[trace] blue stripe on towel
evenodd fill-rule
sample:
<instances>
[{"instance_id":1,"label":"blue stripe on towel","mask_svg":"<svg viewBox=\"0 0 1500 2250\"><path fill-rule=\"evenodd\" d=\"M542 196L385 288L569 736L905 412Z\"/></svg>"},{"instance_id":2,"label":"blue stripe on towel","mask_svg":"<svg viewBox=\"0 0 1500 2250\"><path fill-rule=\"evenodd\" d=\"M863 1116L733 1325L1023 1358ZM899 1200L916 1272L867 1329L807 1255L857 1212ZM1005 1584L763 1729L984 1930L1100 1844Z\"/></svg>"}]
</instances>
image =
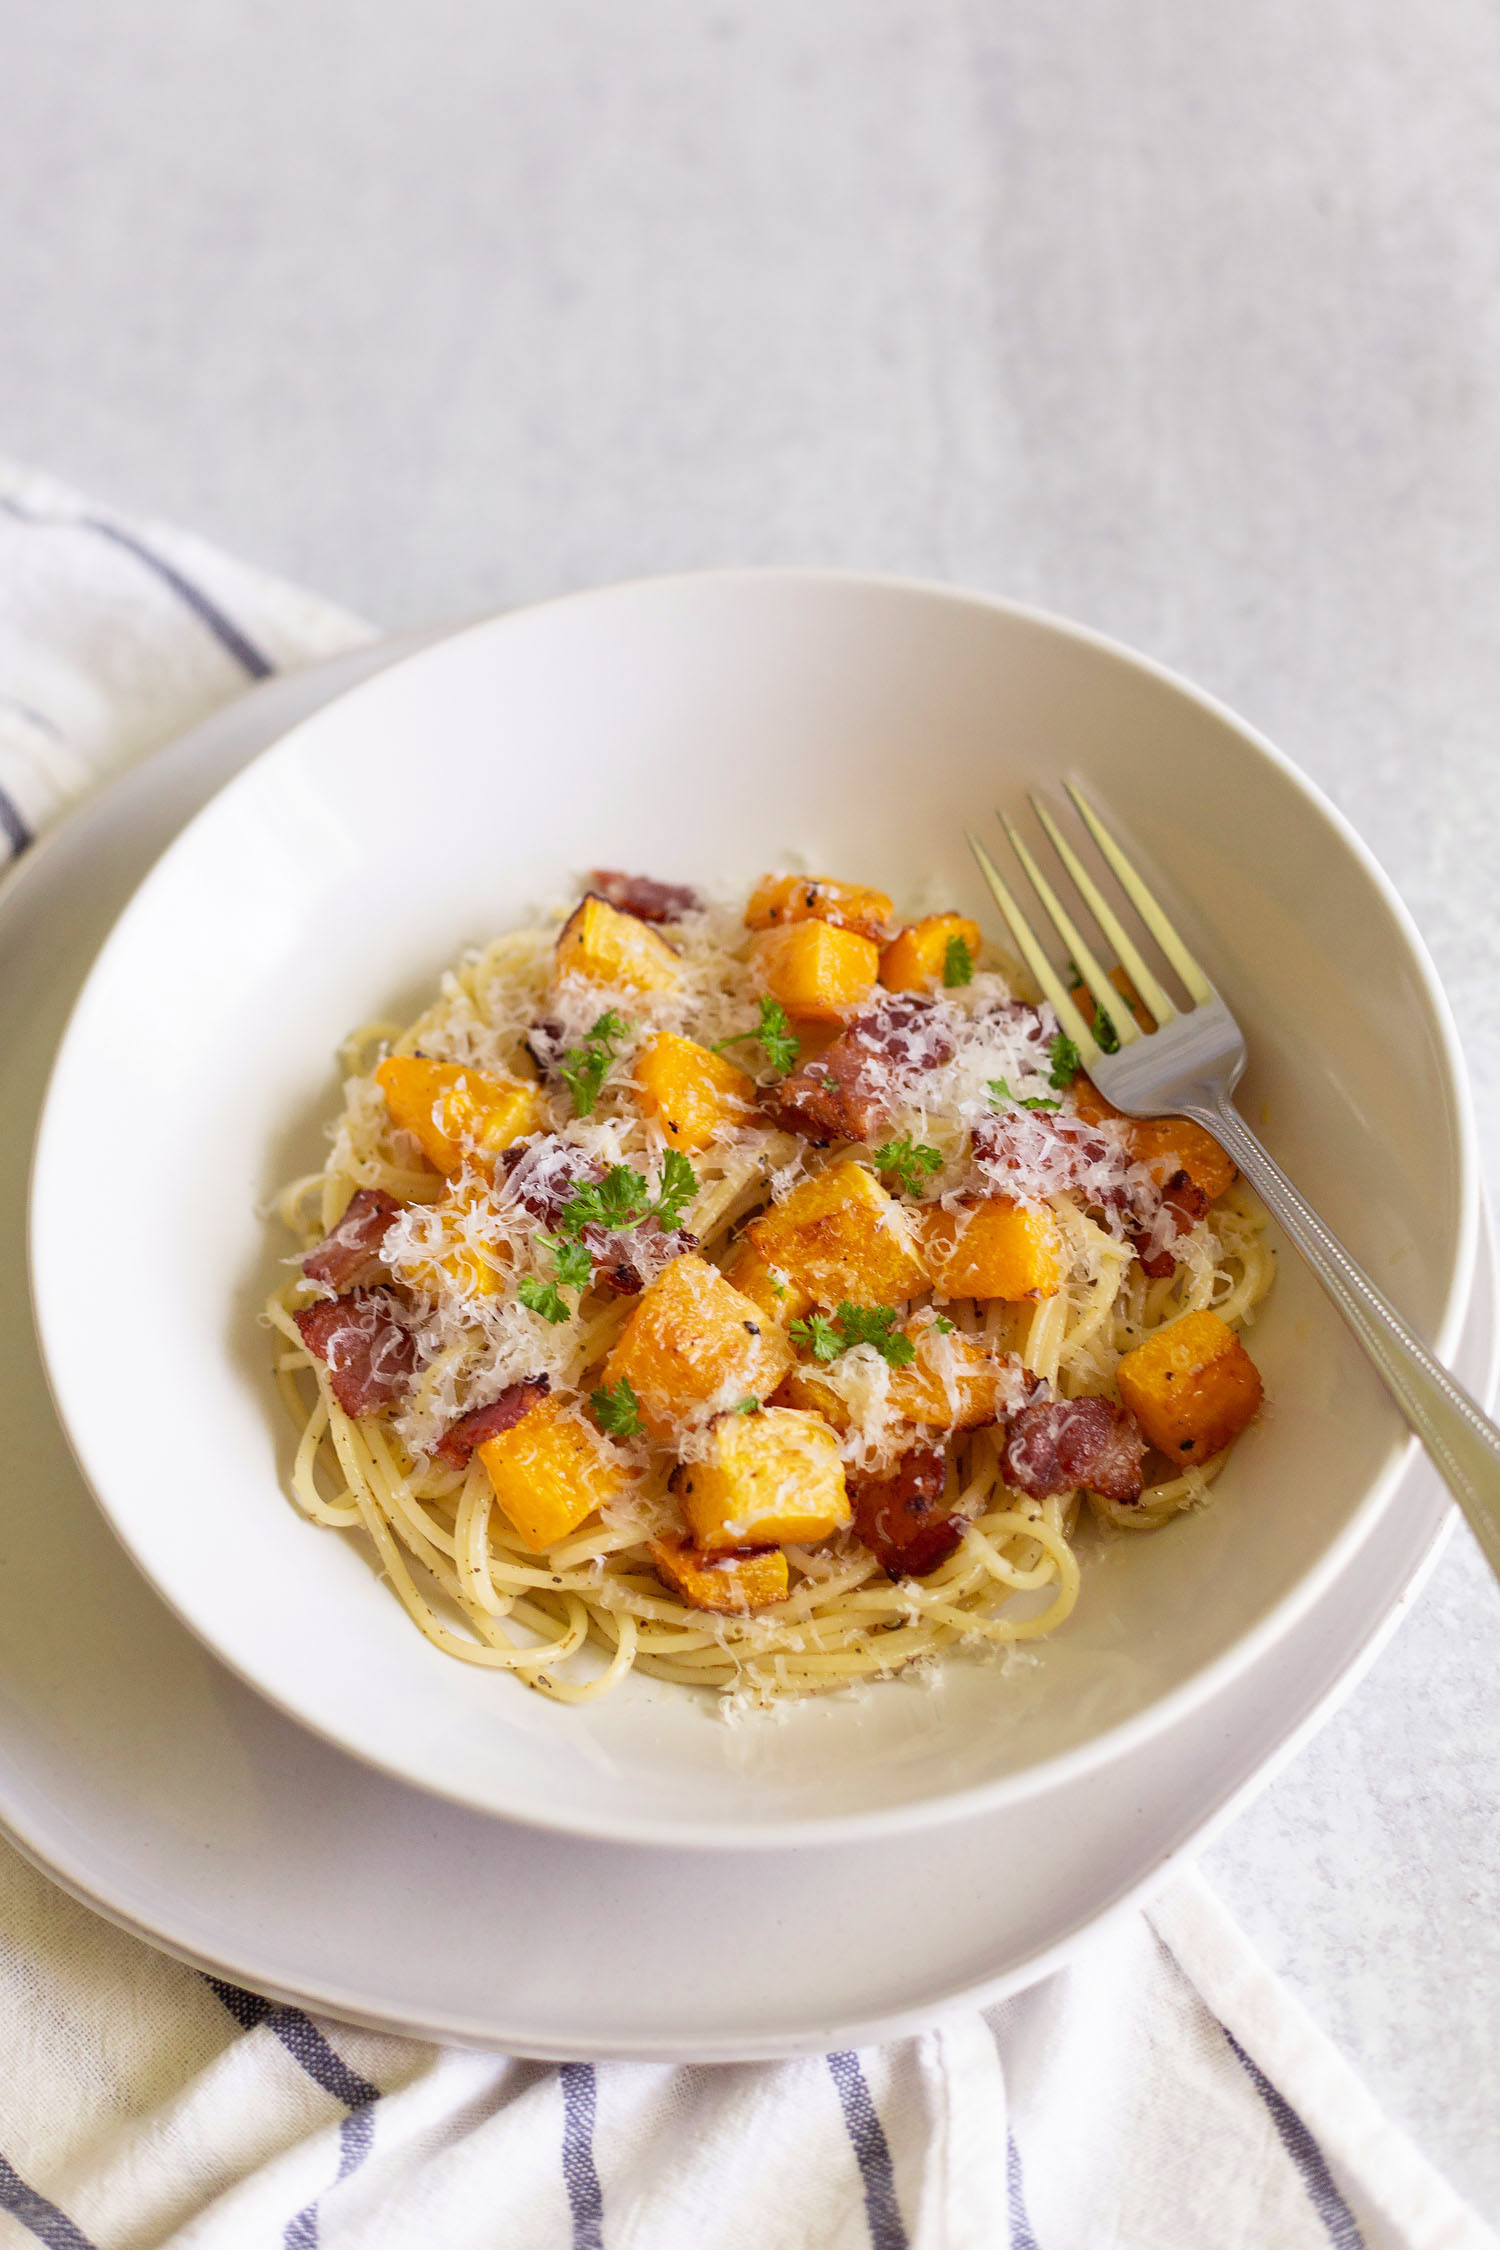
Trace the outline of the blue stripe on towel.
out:
<instances>
[{"instance_id":1,"label":"blue stripe on towel","mask_svg":"<svg viewBox=\"0 0 1500 2250\"><path fill-rule=\"evenodd\" d=\"M908 2240L895 2195L892 2165L888 2143L856 2053L841 2050L826 2057L836 2087L861 2177L872 2250L908 2250Z\"/></svg>"},{"instance_id":2,"label":"blue stripe on towel","mask_svg":"<svg viewBox=\"0 0 1500 2250\"><path fill-rule=\"evenodd\" d=\"M373 2143L373 2108L368 2104L352 2110L339 2127L340 2152L339 2166L332 2185L339 2184L358 2168L368 2154ZM289 2222L283 2236L283 2250L319 2250L319 2198L315 2199Z\"/></svg>"},{"instance_id":3,"label":"blue stripe on towel","mask_svg":"<svg viewBox=\"0 0 1500 2250\"><path fill-rule=\"evenodd\" d=\"M1326 2160L1309 2128L1224 2025L1220 2025L1227 2042L1266 2105L1278 2136L1298 2171L1315 2210L1336 2250L1364 2250L1364 2239L1356 2219L1333 2180Z\"/></svg>"},{"instance_id":4,"label":"blue stripe on towel","mask_svg":"<svg viewBox=\"0 0 1500 2250\"><path fill-rule=\"evenodd\" d=\"M12 2215L49 2250L93 2250L89 2240L63 2212L29 2186L4 2157L0 2155L0 2209Z\"/></svg>"},{"instance_id":5,"label":"blue stripe on towel","mask_svg":"<svg viewBox=\"0 0 1500 2250\"><path fill-rule=\"evenodd\" d=\"M234 2019L247 2031L265 2023L304 2070L322 2088L352 2111L379 2100L381 2091L348 2066L302 2010L277 2004L225 1981L210 1976L206 1980Z\"/></svg>"},{"instance_id":6,"label":"blue stripe on towel","mask_svg":"<svg viewBox=\"0 0 1500 2250\"><path fill-rule=\"evenodd\" d=\"M1007 2149L1007 2199L1010 2230L1010 2250L1038 2250L1037 2240L1031 2226L1025 2202L1023 2173L1020 2154L1014 2135L1009 2134Z\"/></svg>"},{"instance_id":7,"label":"blue stripe on towel","mask_svg":"<svg viewBox=\"0 0 1500 2250\"><path fill-rule=\"evenodd\" d=\"M597 2108L597 2082L593 2064L573 2063L560 2065L559 2074L564 2110L561 2163L572 2223L571 2250L603 2250L603 2213L602 2192L593 2151Z\"/></svg>"}]
</instances>

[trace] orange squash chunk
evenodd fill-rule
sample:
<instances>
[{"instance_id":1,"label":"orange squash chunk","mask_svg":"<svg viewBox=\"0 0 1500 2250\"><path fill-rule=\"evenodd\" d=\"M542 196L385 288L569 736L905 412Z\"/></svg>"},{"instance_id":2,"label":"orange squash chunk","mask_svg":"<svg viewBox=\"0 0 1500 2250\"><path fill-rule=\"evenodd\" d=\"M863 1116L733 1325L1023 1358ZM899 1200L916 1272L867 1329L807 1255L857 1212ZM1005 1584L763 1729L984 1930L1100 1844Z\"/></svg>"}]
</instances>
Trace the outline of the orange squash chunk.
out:
<instances>
[{"instance_id":1,"label":"orange squash chunk","mask_svg":"<svg viewBox=\"0 0 1500 2250\"><path fill-rule=\"evenodd\" d=\"M908 1323L903 1331L916 1345L916 1357L906 1366L892 1370L886 1395L890 1413L904 1422L945 1430L967 1430L995 1422L1007 1403L1012 1377L1005 1361L955 1329L945 1334L930 1321ZM847 1429L852 1418L848 1406L828 1381L829 1371L814 1360L800 1362L788 1378L781 1395L795 1405L820 1414L839 1430Z\"/></svg>"},{"instance_id":2,"label":"orange squash chunk","mask_svg":"<svg viewBox=\"0 0 1500 2250\"><path fill-rule=\"evenodd\" d=\"M928 1274L913 1238L910 1217L865 1166L846 1159L802 1182L785 1201L748 1224L745 1234L762 1259L802 1289L808 1299L832 1306L844 1300L863 1306L903 1302L929 1287Z\"/></svg>"},{"instance_id":3,"label":"orange squash chunk","mask_svg":"<svg viewBox=\"0 0 1500 2250\"><path fill-rule=\"evenodd\" d=\"M636 1078L642 1111L658 1119L671 1145L689 1152L699 1151L749 1118L756 1093L755 1083L731 1061L690 1039L668 1032L656 1036L636 1058Z\"/></svg>"},{"instance_id":4,"label":"orange squash chunk","mask_svg":"<svg viewBox=\"0 0 1500 2250\"><path fill-rule=\"evenodd\" d=\"M751 967L760 984L794 1016L835 1023L856 1008L873 989L880 961L877 944L853 931L813 919L770 928L757 937L751 955Z\"/></svg>"},{"instance_id":5,"label":"orange squash chunk","mask_svg":"<svg viewBox=\"0 0 1500 2250\"><path fill-rule=\"evenodd\" d=\"M555 954L558 975L573 974L597 983L645 991L675 990L684 976L679 956L649 925L594 894L587 895L559 933Z\"/></svg>"},{"instance_id":6,"label":"orange squash chunk","mask_svg":"<svg viewBox=\"0 0 1500 2250\"><path fill-rule=\"evenodd\" d=\"M887 895L867 886L843 883L831 878L773 874L762 877L750 896L745 915L746 926L756 931L815 919L848 929L872 940L880 940L893 916L893 903Z\"/></svg>"},{"instance_id":7,"label":"orange squash chunk","mask_svg":"<svg viewBox=\"0 0 1500 2250\"><path fill-rule=\"evenodd\" d=\"M414 1135L431 1164L449 1177L462 1170L468 1152L486 1170L501 1151L519 1138L540 1130L546 1119L542 1097L537 1086L492 1075L464 1066L405 1055L388 1057L375 1072L393 1122Z\"/></svg>"},{"instance_id":8,"label":"orange squash chunk","mask_svg":"<svg viewBox=\"0 0 1500 2250\"><path fill-rule=\"evenodd\" d=\"M827 1421L815 1413L775 1406L753 1414L724 1416L712 1429L713 1448L706 1459L683 1465L675 1480L679 1499L697 1547L710 1553L768 1544L812 1544L849 1524L852 1515L837 1440Z\"/></svg>"},{"instance_id":9,"label":"orange squash chunk","mask_svg":"<svg viewBox=\"0 0 1500 2250\"><path fill-rule=\"evenodd\" d=\"M1051 1297L1061 1285L1058 1230L1050 1212L1023 1207L1003 1198L993 1198L956 1211L933 1205L915 1214L922 1254L936 1288L949 1297L1014 1302Z\"/></svg>"},{"instance_id":10,"label":"orange squash chunk","mask_svg":"<svg viewBox=\"0 0 1500 2250\"><path fill-rule=\"evenodd\" d=\"M1158 1186L1163 1188L1180 1171L1212 1202L1236 1180L1238 1170L1211 1134L1191 1120L1179 1117L1133 1119L1114 1108L1085 1075L1077 1076L1072 1088L1079 1114L1087 1123L1119 1122L1124 1128L1128 1148L1133 1160L1147 1166Z\"/></svg>"},{"instance_id":11,"label":"orange squash chunk","mask_svg":"<svg viewBox=\"0 0 1500 2250\"><path fill-rule=\"evenodd\" d=\"M770 1264L749 1241L742 1241L724 1272L731 1285L753 1301L767 1317L784 1326L808 1311L813 1300L806 1290L789 1275Z\"/></svg>"},{"instance_id":12,"label":"orange squash chunk","mask_svg":"<svg viewBox=\"0 0 1500 2250\"><path fill-rule=\"evenodd\" d=\"M956 939L966 947L971 964L977 957L982 938L978 925L968 918L952 912L927 916L903 929L881 953L879 979L888 989L903 991L928 991L944 984L949 945Z\"/></svg>"},{"instance_id":13,"label":"orange squash chunk","mask_svg":"<svg viewBox=\"0 0 1500 2250\"><path fill-rule=\"evenodd\" d=\"M723 1614L742 1613L786 1599L789 1581L786 1555L778 1548L705 1556L678 1538L668 1536L648 1542L648 1550L660 1578L695 1608Z\"/></svg>"},{"instance_id":14,"label":"orange squash chunk","mask_svg":"<svg viewBox=\"0 0 1500 2250\"><path fill-rule=\"evenodd\" d=\"M510 1256L508 1244L471 1239L463 1224L481 1198L482 1183L471 1173L443 1192L432 1207L452 1245L433 1254L403 1259L400 1277L436 1295L454 1291L467 1295L492 1296L500 1291Z\"/></svg>"},{"instance_id":15,"label":"orange squash chunk","mask_svg":"<svg viewBox=\"0 0 1500 2250\"><path fill-rule=\"evenodd\" d=\"M767 1398L794 1362L795 1354L783 1332L703 1258L690 1254L676 1258L640 1296L606 1364L605 1381L610 1388L627 1378L638 1396L640 1419L653 1437L667 1443L679 1426L734 1407L745 1397Z\"/></svg>"},{"instance_id":16,"label":"orange squash chunk","mask_svg":"<svg viewBox=\"0 0 1500 2250\"><path fill-rule=\"evenodd\" d=\"M487 1469L497 1502L523 1543L534 1552L542 1552L575 1530L626 1482L626 1470L611 1447L554 1397L543 1397L518 1423L475 1449Z\"/></svg>"},{"instance_id":17,"label":"orange squash chunk","mask_svg":"<svg viewBox=\"0 0 1500 2250\"><path fill-rule=\"evenodd\" d=\"M1213 1312L1201 1311L1184 1316L1123 1357L1116 1372L1120 1396L1151 1444L1175 1463L1198 1463L1222 1451L1258 1411L1263 1395L1262 1378L1237 1335Z\"/></svg>"}]
</instances>

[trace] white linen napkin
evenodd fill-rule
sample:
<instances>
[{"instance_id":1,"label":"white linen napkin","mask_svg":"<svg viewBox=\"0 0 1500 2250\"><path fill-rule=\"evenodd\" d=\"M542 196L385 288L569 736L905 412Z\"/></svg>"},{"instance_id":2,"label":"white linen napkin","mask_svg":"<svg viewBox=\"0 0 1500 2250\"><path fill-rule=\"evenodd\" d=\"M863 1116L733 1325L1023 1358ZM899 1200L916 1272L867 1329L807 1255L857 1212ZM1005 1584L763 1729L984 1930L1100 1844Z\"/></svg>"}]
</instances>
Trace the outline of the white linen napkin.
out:
<instances>
[{"instance_id":1,"label":"white linen napkin","mask_svg":"<svg viewBox=\"0 0 1500 2250\"><path fill-rule=\"evenodd\" d=\"M1064 1969L1002 2006L951 2013L927 2034L882 2048L759 2066L552 2065L434 2047L310 2017L189 1969L92 1915L0 1840L0 2235L61 2250L240 2250L263 2243L293 2250L482 2250L983 2250L1500 2250L1500 2242L1401 2135L1193 1873L1178 1873L1147 1911L1115 1916ZM360 620L164 526L126 524L39 477L0 466L0 866L86 789L261 679L369 639Z\"/></svg>"}]
</instances>

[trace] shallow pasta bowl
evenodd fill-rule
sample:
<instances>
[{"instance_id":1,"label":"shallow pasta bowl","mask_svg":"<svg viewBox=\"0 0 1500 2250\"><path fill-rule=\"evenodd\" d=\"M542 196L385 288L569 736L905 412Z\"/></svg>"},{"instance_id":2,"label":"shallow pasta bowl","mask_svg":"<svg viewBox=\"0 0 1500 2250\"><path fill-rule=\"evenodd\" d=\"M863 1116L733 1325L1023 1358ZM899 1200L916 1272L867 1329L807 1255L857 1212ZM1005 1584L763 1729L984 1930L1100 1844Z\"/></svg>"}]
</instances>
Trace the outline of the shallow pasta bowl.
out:
<instances>
[{"instance_id":1,"label":"shallow pasta bowl","mask_svg":"<svg viewBox=\"0 0 1500 2250\"><path fill-rule=\"evenodd\" d=\"M413 1630L357 1537L311 1526L284 1496L287 1449L257 1315L286 1247L260 1215L275 1184L320 1161L322 1123L338 1106L333 1048L356 1022L415 1010L448 960L566 891L576 870L601 861L738 887L792 851L908 898L926 880L991 926L959 834L972 808L1081 774L1126 833L1248 1031L1252 1060L1244 1099L1277 1154L1422 1334L1447 1352L1466 1304L1478 1221L1472 1130L1450 1022L1419 940L1369 856L1305 780L1231 715L1138 657L1056 620L946 590L832 576L758 572L660 581L583 596L470 628L354 690L287 735L198 815L139 890L98 959L63 1042L43 1115L33 1185L32 1272L39 1331L63 1423L106 1515L142 1569L187 1623L263 1694L341 1746L421 1786L500 1815L603 1839L738 1847L843 1838L950 1818L1073 1779L1217 1694L1278 1642L1350 1560L1392 1492L1408 1441L1338 1321L1290 1257L1253 1339L1273 1407L1237 1447L1207 1508L1098 1555L1067 1627L1008 1666L954 1655L935 1673L730 1726L696 1693L635 1677L603 1704L564 1708L438 1653Z\"/></svg>"}]
</instances>

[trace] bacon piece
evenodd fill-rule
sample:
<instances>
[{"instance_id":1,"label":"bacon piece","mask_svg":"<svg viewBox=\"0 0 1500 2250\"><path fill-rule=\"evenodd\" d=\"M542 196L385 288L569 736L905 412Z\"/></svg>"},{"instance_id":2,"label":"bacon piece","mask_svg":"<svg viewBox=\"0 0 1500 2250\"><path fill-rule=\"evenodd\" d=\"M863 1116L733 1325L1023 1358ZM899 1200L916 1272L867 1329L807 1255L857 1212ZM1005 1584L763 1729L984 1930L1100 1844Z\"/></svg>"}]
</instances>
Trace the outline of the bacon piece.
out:
<instances>
[{"instance_id":1,"label":"bacon piece","mask_svg":"<svg viewBox=\"0 0 1500 2250\"><path fill-rule=\"evenodd\" d=\"M949 1011L941 1002L926 996L902 993L886 996L871 1010L853 1020L830 1045L762 1095L762 1111L772 1123L821 1145L840 1139L870 1141L890 1103L924 1075L949 1061L956 1047Z\"/></svg>"},{"instance_id":2,"label":"bacon piece","mask_svg":"<svg viewBox=\"0 0 1500 2250\"><path fill-rule=\"evenodd\" d=\"M355 1193L340 1221L303 1261L304 1277L339 1293L379 1278L382 1271L378 1253L388 1229L403 1207L394 1199L379 1189L362 1188Z\"/></svg>"},{"instance_id":3,"label":"bacon piece","mask_svg":"<svg viewBox=\"0 0 1500 2250\"><path fill-rule=\"evenodd\" d=\"M1136 1230L1131 1237L1145 1274L1151 1278L1163 1278L1174 1272L1177 1262L1173 1244L1206 1216L1210 1200L1204 1189L1193 1181L1186 1171L1178 1171L1165 1185L1157 1218L1151 1228Z\"/></svg>"},{"instance_id":4,"label":"bacon piece","mask_svg":"<svg viewBox=\"0 0 1500 2250\"><path fill-rule=\"evenodd\" d=\"M684 914L699 910L703 901L691 887L664 883L652 878L608 869L594 869L589 876L589 889L616 908L649 923L672 923L680 920Z\"/></svg>"},{"instance_id":5,"label":"bacon piece","mask_svg":"<svg viewBox=\"0 0 1500 2250\"><path fill-rule=\"evenodd\" d=\"M561 1062L570 1040L561 1021L549 1018L535 1021L524 1034L524 1043L544 1082L554 1083L559 1077Z\"/></svg>"},{"instance_id":6,"label":"bacon piece","mask_svg":"<svg viewBox=\"0 0 1500 2250\"><path fill-rule=\"evenodd\" d=\"M1116 1502L1132 1502L1141 1496L1146 1441L1133 1417L1120 1407L1099 1398L1035 1401L1011 1419L1001 1457L1002 1471L1007 1485L1036 1498L1059 1495L1081 1487Z\"/></svg>"},{"instance_id":7,"label":"bacon piece","mask_svg":"<svg viewBox=\"0 0 1500 2250\"><path fill-rule=\"evenodd\" d=\"M550 1390L550 1378L544 1373L509 1386L489 1405L471 1411L450 1425L433 1448L434 1455L453 1468L463 1468L477 1446L515 1426Z\"/></svg>"},{"instance_id":8,"label":"bacon piece","mask_svg":"<svg viewBox=\"0 0 1500 2250\"><path fill-rule=\"evenodd\" d=\"M379 1411L404 1394L415 1365L414 1343L402 1320L399 1301L389 1289L373 1289L322 1300L293 1314L306 1347L327 1365L334 1395L343 1411L355 1419Z\"/></svg>"},{"instance_id":9,"label":"bacon piece","mask_svg":"<svg viewBox=\"0 0 1500 2250\"><path fill-rule=\"evenodd\" d=\"M940 1565L960 1544L966 1519L942 1507L947 1478L947 1460L942 1450L915 1448L904 1453L893 1470L881 1475L853 1475L849 1480L855 1531L892 1579L925 1576Z\"/></svg>"},{"instance_id":10,"label":"bacon piece","mask_svg":"<svg viewBox=\"0 0 1500 2250\"><path fill-rule=\"evenodd\" d=\"M546 1231L554 1232L569 1201L582 1184L598 1184L606 1176L604 1167L558 1135L547 1135L501 1156L513 1197ZM658 1220L651 1218L632 1228L612 1231L594 1223L584 1227L580 1237L594 1260L595 1280L617 1295L637 1295L673 1258L698 1248L697 1238L683 1228L664 1233Z\"/></svg>"}]
</instances>

